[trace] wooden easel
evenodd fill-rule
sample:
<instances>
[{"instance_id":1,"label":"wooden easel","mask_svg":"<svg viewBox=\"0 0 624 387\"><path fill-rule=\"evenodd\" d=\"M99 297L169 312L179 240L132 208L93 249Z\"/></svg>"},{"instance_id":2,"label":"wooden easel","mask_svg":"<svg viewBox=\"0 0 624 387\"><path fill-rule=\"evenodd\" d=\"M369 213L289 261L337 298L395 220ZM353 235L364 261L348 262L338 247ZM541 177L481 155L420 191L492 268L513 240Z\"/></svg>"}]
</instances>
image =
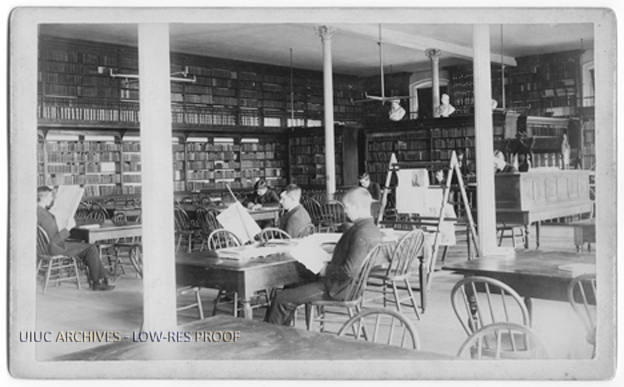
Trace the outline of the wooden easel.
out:
<instances>
[{"instance_id":1,"label":"wooden easel","mask_svg":"<svg viewBox=\"0 0 624 387\"><path fill-rule=\"evenodd\" d=\"M426 305L426 295L429 291L431 282L430 277L434 271L440 247L440 227L443 221L456 221L456 218L445 218L444 213L444 209L449 197L451 184L453 175L456 175L468 223L468 244L472 240L475 251L477 257L481 255L475 224L471 212L456 153L453 151L450 159L449 168L443 188L443 197L440 204L439 217L422 218L434 221L430 224L435 228L435 234L433 248L429 262L424 262L421 266L421 282L426 288L421 290L422 304L423 312ZM391 157L381 202L381 208L378 216L377 223L381 224L387 203L387 196L391 188L389 188L392 172L399 170L399 164L394 153Z\"/></svg>"}]
</instances>

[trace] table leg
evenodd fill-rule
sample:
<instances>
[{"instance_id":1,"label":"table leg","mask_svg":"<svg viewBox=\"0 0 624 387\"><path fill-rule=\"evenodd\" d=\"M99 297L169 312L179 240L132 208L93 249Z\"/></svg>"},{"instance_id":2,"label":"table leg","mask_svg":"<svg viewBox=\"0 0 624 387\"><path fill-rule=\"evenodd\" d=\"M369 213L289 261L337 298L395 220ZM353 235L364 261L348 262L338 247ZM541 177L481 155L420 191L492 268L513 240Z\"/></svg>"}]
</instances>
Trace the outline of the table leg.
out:
<instances>
[{"instance_id":1,"label":"table leg","mask_svg":"<svg viewBox=\"0 0 624 387\"><path fill-rule=\"evenodd\" d=\"M542 222L538 221L536 223L536 249L539 249L540 243L540 233L541 223Z\"/></svg>"},{"instance_id":2,"label":"table leg","mask_svg":"<svg viewBox=\"0 0 624 387\"><path fill-rule=\"evenodd\" d=\"M245 320L246 319L252 320L253 318L253 311L251 305L251 299L249 298L244 298L240 300L243 307L243 312Z\"/></svg>"},{"instance_id":3,"label":"table leg","mask_svg":"<svg viewBox=\"0 0 624 387\"><path fill-rule=\"evenodd\" d=\"M530 245L530 224L525 224L525 249L529 249Z\"/></svg>"},{"instance_id":4,"label":"table leg","mask_svg":"<svg viewBox=\"0 0 624 387\"><path fill-rule=\"evenodd\" d=\"M420 256L419 258L418 256L419 262L419 278L421 302L421 309L424 314L426 303L426 280L425 282L426 275L424 272L425 268L424 267L424 256Z\"/></svg>"}]
</instances>

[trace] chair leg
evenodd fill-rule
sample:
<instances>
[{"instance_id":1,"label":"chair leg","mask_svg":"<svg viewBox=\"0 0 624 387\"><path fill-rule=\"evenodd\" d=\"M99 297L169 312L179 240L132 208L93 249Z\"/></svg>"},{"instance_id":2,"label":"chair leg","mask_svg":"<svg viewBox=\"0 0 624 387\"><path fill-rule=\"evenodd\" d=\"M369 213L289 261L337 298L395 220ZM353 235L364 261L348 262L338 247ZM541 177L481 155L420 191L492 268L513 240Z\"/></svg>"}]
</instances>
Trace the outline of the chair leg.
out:
<instances>
[{"instance_id":1,"label":"chair leg","mask_svg":"<svg viewBox=\"0 0 624 387\"><path fill-rule=\"evenodd\" d=\"M444 263L448 252L449 246L444 246L443 253L442 252L441 262Z\"/></svg>"},{"instance_id":2,"label":"chair leg","mask_svg":"<svg viewBox=\"0 0 624 387\"><path fill-rule=\"evenodd\" d=\"M308 303L307 303L305 307L306 312L305 314L306 324L306 328L309 332L311 330L311 326L312 320L314 316L314 309L312 305Z\"/></svg>"},{"instance_id":3,"label":"chair leg","mask_svg":"<svg viewBox=\"0 0 624 387\"><path fill-rule=\"evenodd\" d=\"M382 282L382 287L383 301L383 305L385 309L387 306L387 283L385 279Z\"/></svg>"},{"instance_id":4,"label":"chair leg","mask_svg":"<svg viewBox=\"0 0 624 387\"><path fill-rule=\"evenodd\" d=\"M413 308L415 313L418 320L420 320L420 312L419 314L417 303L410 283L408 279L405 279L405 285Z\"/></svg>"},{"instance_id":5,"label":"chair leg","mask_svg":"<svg viewBox=\"0 0 624 387\"><path fill-rule=\"evenodd\" d=\"M53 266L53 263L51 259L48 264L48 265L44 282L43 293L44 294L45 294L48 286L49 280L51 275L51 271Z\"/></svg>"},{"instance_id":6,"label":"chair leg","mask_svg":"<svg viewBox=\"0 0 624 387\"><path fill-rule=\"evenodd\" d=\"M394 301L396 305L397 311L400 313L402 313L401 305L401 301L400 299L398 290L395 282L393 280L392 282L392 287L393 291Z\"/></svg>"},{"instance_id":7,"label":"chair leg","mask_svg":"<svg viewBox=\"0 0 624 387\"><path fill-rule=\"evenodd\" d=\"M214 302L212 316L215 316L217 312L219 303L220 303L222 297L223 291L221 290L219 290L218 294Z\"/></svg>"},{"instance_id":8,"label":"chair leg","mask_svg":"<svg viewBox=\"0 0 624 387\"><path fill-rule=\"evenodd\" d=\"M74 274L76 279L77 288L80 290L81 288L79 272L77 263L75 258L71 257L74 270Z\"/></svg>"},{"instance_id":9,"label":"chair leg","mask_svg":"<svg viewBox=\"0 0 624 387\"><path fill-rule=\"evenodd\" d=\"M500 232L500 234L498 246L500 247L502 244L502 242L504 237L505 229L501 229Z\"/></svg>"}]
</instances>

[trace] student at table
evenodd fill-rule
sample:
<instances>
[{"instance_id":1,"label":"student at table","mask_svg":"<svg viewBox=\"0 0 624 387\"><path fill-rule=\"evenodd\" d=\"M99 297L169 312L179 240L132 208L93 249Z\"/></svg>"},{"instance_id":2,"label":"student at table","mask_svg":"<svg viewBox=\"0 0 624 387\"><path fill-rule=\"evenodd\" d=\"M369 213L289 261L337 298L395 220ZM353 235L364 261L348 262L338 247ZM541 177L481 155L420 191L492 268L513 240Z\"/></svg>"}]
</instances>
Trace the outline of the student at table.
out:
<instances>
[{"instance_id":1,"label":"student at table","mask_svg":"<svg viewBox=\"0 0 624 387\"><path fill-rule=\"evenodd\" d=\"M287 232L293 238L297 237L304 227L312 223L311 217L305 208L300 203L302 192L301 188L294 184L289 184L281 194L280 204L284 208L285 212L281 217L279 221L279 228Z\"/></svg>"},{"instance_id":2,"label":"student at table","mask_svg":"<svg viewBox=\"0 0 624 387\"><path fill-rule=\"evenodd\" d=\"M254 193L243 202L243 205L250 209L257 209L263 207L278 207L280 202L280 198L274 190L269 187L267 181L263 179L259 179L254 185Z\"/></svg>"},{"instance_id":3,"label":"student at table","mask_svg":"<svg viewBox=\"0 0 624 387\"><path fill-rule=\"evenodd\" d=\"M508 173L519 172L513 165L507 163L504 155L499 149L494 152L494 167L495 173Z\"/></svg>"},{"instance_id":4,"label":"student at table","mask_svg":"<svg viewBox=\"0 0 624 387\"><path fill-rule=\"evenodd\" d=\"M357 275L365 257L375 246L381 242L381 233L374 223L370 210L372 199L370 193L365 189L359 187L348 190L343 199L346 214L354 224L341 237L337 243L330 262L320 274L318 280L295 288L288 289L278 292L267 314L266 320L271 323L279 325L290 325L294 312L298 306L316 300L343 300L346 296L352 280Z\"/></svg>"},{"instance_id":5,"label":"student at table","mask_svg":"<svg viewBox=\"0 0 624 387\"><path fill-rule=\"evenodd\" d=\"M65 228L59 231L55 217L49 210L53 204L54 198L52 189L46 186L42 186L37 189L37 223L46 232L50 242L50 248L52 253L58 255L63 255L76 257L84 261L89 270L89 281L91 284L91 289L95 291L107 291L115 288L111 284L117 277L109 276L100 259L98 248L91 244L76 242L67 242L66 240L69 236L69 230L75 226L75 221L71 217Z\"/></svg>"},{"instance_id":6,"label":"student at table","mask_svg":"<svg viewBox=\"0 0 624 387\"><path fill-rule=\"evenodd\" d=\"M364 173L359 176L359 186L364 188L368 190L371 195L373 200L381 200L381 189L379 184L370 180L370 176L368 173Z\"/></svg>"}]
</instances>

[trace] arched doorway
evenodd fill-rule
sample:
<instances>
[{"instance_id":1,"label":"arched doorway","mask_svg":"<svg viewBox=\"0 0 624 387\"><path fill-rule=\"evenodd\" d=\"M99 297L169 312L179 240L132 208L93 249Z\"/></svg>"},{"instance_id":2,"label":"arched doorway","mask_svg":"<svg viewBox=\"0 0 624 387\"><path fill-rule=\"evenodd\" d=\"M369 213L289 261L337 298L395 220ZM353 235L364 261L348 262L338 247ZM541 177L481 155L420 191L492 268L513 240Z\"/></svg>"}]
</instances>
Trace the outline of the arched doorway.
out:
<instances>
[{"instance_id":1,"label":"arched doorway","mask_svg":"<svg viewBox=\"0 0 624 387\"><path fill-rule=\"evenodd\" d=\"M411 99L410 100L410 119L423 118L429 118L433 117L432 98L432 79L429 77L417 81L410 84L409 89ZM449 80L446 78L440 78L440 94L444 93L448 93L448 86Z\"/></svg>"}]
</instances>

